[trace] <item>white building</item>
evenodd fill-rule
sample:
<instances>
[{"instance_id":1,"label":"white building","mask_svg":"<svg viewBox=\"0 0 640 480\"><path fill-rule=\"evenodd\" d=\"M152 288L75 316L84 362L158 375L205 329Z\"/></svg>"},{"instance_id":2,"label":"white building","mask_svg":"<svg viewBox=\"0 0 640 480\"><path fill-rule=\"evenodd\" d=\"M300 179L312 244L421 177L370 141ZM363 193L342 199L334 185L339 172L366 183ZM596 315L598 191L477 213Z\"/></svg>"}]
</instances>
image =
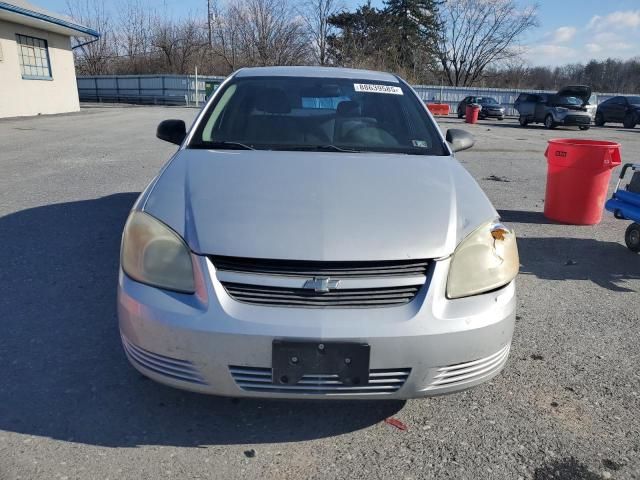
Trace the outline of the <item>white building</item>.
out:
<instances>
[{"instance_id":1,"label":"white building","mask_svg":"<svg viewBox=\"0 0 640 480\"><path fill-rule=\"evenodd\" d=\"M79 111L79 104L71 40L71 36L87 41L95 39L99 36L98 32L76 23L68 17L50 12L22 0L0 1L0 118L7 117Z\"/></svg>"}]
</instances>

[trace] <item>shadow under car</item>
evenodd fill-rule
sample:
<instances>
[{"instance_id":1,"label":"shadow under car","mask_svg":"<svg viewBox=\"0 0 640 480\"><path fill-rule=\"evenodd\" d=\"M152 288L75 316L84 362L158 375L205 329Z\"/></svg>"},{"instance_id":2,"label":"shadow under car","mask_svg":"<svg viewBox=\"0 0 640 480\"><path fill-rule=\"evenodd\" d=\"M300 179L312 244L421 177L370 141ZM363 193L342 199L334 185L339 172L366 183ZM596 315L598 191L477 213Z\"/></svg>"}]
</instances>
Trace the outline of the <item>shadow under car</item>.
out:
<instances>
[{"instance_id":1,"label":"shadow under car","mask_svg":"<svg viewBox=\"0 0 640 480\"><path fill-rule=\"evenodd\" d=\"M2 319L0 338L0 361L4 365L0 387L0 430L96 445L126 447L149 444L183 446L299 441L337 435L368 427L398 412L404 405L403 401L316 402L267 401L216 397L176 390L158 384L137 373L128 363L121 347L116 314L116 287L121 233L129 211L138 193L120 193L101 198L41 206L16 212L0 218L0 263L0 312Z\"/></svg>"}]
</instances>

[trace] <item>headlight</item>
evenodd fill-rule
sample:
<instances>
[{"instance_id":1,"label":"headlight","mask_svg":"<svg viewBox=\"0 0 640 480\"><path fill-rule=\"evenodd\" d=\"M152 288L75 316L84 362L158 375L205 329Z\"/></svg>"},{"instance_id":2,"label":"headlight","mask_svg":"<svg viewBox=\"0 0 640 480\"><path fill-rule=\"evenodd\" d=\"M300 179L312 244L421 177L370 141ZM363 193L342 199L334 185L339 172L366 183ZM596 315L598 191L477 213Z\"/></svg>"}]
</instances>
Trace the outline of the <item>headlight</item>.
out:
<instances>
[{"instance_id":1,"label":"headlight","mask_svg":"<svg viewBox=\"0 0 640 480\"><path fill-rule=\"evenodd\" d=\"M556 111L558 112L562 112L562 113L570 111L568 110L570 109L563 107L556 107Z\"/></svg>"},{"instance_id":2,"label":"headlight","mask_svg":"<svg viewBox=\"0 0 640 480\"><path fill-rule=\"evenodd\" d=\"M193 267L190 252L187 246L180 236L164 224L148 214L139 211L135 211L130 214L124 229L121 253L121 265L125 273L132 278L140 282L165 289L188 293L193 293L195 289Z\"/></svg>"},{"instance_id":3,"label":"headlight","mask_svg":"<svg viewBox=\"0 0 640 480\"><path fill-rule=\"evenodd\" d=\"M459 244L454 253L451 261L447 284L447 297L451 299L474 295L492 290L507 284L515 278L519 269L519 258L517 249L515 233L496 221L492 221L475 230Z\"/></svg>"}]
</instances>

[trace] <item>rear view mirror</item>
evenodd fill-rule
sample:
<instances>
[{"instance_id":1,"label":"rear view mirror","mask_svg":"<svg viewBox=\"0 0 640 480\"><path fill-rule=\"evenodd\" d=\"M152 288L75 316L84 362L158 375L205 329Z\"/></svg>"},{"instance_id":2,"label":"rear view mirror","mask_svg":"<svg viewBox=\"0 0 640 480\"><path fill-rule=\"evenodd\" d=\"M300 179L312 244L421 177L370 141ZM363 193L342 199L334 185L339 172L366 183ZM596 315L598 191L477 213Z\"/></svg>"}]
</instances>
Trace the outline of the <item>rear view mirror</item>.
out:
<instances>
[{"instance_id":1,"label":"rear view mirror","mask_svg":"<svg viewBox=\"0 0 640 480\"><path fill-rule=\"evenodd\" d=\"M451 144L451 147L454 153L455 152L468 149L474 145L475 141L473 135L466 131L461 129L449 129L446 134L446 141Z\"/></svg>"},{"instance_id":2,"label":"rear view mirror","mask_svg":"<svg viewBox=\"0 0 640 480\"><path fill-rule=\"evenodd\" d=\"M301 91L301 97L322 98L330 98L343 96L340 87L337 85L324 85L308 88L306 88Z\"/></svg>"},{"instance_id":3,"label":"rear view mirror","mask_svg":"<svg viewBox=\"0 0 640 480\"><path fill-rule=\"evenodd\" d=\"M158 125L156 133L157 138L174 144L181 145L186 136L186 126L184 121L173 119L165 120Z\"/></svg>"}]
</instances>

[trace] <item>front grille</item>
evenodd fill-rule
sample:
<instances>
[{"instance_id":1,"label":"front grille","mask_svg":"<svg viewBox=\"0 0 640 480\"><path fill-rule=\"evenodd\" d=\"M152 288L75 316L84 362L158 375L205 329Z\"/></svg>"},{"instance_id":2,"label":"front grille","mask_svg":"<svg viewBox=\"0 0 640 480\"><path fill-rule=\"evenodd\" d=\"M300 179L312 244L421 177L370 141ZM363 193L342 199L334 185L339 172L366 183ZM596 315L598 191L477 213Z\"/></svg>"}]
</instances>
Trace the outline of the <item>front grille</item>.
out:
<instances>
[{"instance_id":1,"label":"front grille","mask_svg":"<svg viewBox=\"0 0 640 480\"><path fill-rule=\"evenodd\" d=\"M564 120L565 123L587 125L591 123L591 119L589 116L583 115L567 115Z\"/></svg>"},{"instance_id":2,"label":"front grille","mask_svg":"<svg viewBox=\"0 0 640 480\"><path fill-rule=\"evenodd\" d=\"M412 301L426 280L430 260L419 260L336 262L281 260L213 256L209 257L218 272L218 278L228 294L236 301L260 305L279 307L322 308L367 308L400 306ZM312 288L303 288L307 280L312 281L319 279L342 281L328 291L322 291Z\"/></svg>"},{"instance_id":3,"label":"front grille","mask_svg":"<svg viewBox=\"0 0 640 480\"><path fill-rule=\"evenodd\" d=\"M207 384L191 362L162 355L149 351L138 346L129 341L122 335L122 343L129 359L136 365L157 374L176 380L203 385Z\"/></svg>"},{"instance_id":4,"label":"front grille","mask_svg":"<svg viewBox=\"0 0 640 480\"><path fill-rule=\"evenodd\" d=\"M330 307L353 308L394 306L407 304L415 297L421 285L394 287L350 289L338 289L323 293L301 288L271 287L226 282L222 282L228 294L237 301L261 305L282 306L317 307L315 308Z\"/></svg>"},{"instance_id":5,"label":"front grille","mask_svg":"<svg viewBox=\"0 0 640 480\"><path fill-rule=\"evenodd\" d=\"M253 274L261 274L310 277L329 276L337 278L397 277L416 276L425 275L429 264L428 260L363 261L331 261L327 262L319 261L277 260L216 256L209 257L217 270Z\"/></svg>"},{"instance_id":6,"label":"front grille","mask_svg":"<svg viewBox=\"0 0 640 480\"><path fill-rule=\"evenodd\" d=\"M510 349L510 344L508 344L497 352L487 357L469 362L457 364L439 368L435 377L427 390L436 390L461 385L481 379L490 375L501 369L507 361Z\"/></svg>"},{"instance_id":7,"label":"front grille","mask_svg":"<svg viewBox=\"0 0 640 480\"><path fill-rule=\"evenodd\" d=\"M389 395L399 390L405 383L410 373L411 368L389 369L372 369L369 373L369 383L365 385L345 385L339 380L337 375L304 375L300 381L294 385L272 384L272 372L271 368L239 366L229 366L229 370L236 384L242 389L246 391L272 393L301 394L344 395L362 394L367 395Z\"/></svg>"}]
</instances>

